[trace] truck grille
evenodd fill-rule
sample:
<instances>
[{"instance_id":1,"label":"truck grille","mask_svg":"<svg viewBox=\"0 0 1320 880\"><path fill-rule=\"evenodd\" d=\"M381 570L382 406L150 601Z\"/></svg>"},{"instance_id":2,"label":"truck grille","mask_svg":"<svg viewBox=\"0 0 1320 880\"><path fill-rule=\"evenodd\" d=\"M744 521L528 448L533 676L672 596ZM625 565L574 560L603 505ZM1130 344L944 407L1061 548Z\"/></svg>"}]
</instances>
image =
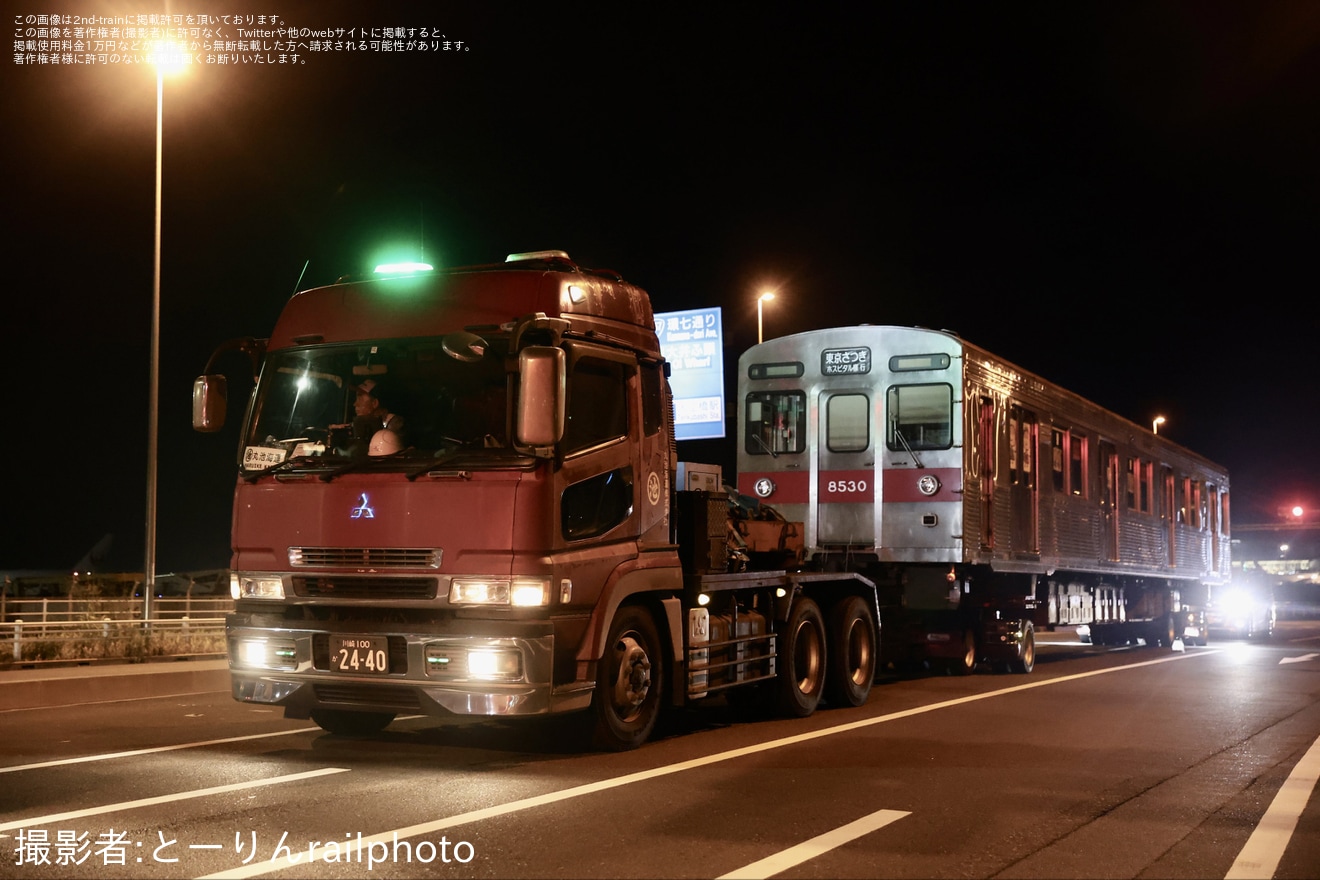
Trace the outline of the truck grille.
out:
<instances>
[{"instance_id":1,"label":"truck grille","mask_svg":"<svg viewBox=\"0 0 1320 880\"><path fill-rule=\"evenodd\" d=\"M426 600L435 599L437 592L437 579L428 577L383 577L336 575L306 575L291 578L294 596L306 598L364 599L382 600L389 599Z\"/></svg>"},{"instance_id":2,"label":"truck grille","mask_svg":"<svg viewBox=\"0 0 1320 880\"><path fill-rule=\"evenodd\" d=\"M297 567L328 567L361 569L423 568L438 569L441 563L442 550L438 548L359 548L337 547L290 547L289 552L290 565Z\"/></svg>"}]
</instances>

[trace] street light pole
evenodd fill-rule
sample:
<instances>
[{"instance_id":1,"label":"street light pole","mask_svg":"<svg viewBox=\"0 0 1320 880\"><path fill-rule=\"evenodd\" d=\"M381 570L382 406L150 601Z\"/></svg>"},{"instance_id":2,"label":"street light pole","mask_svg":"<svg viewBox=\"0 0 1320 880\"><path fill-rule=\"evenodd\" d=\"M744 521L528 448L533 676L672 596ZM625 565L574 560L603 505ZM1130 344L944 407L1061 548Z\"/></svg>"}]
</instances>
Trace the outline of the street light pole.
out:
<instances>
[{"instance_id":1,"label":"street light pole","mask_svg":"<svg viewBox=\"0 0 1320 880\"><path fill-rule=\"evenodd\" d=\"M164 76L182 67L186 51L175 43L159 42L154 45L151 60L156 70L156 135L152 314L149 358L150 362L146 492L145 548L143 595L143 619L150 620L155 579L156 553L159 371L162 230L163 100Z\"/></svg>"},{"instance_id":2,"label":"street light pole","mask_svg":"<svg viewBox=\"0 0 1320 880\"><path fill-rule=\"evenodd\" d=\"M1157 416L1152 423L1152 431L1154 434L1158 434L1159 425L1166 423L1166 418L1162 416Z\"/></svg>"},{"instance_id":3,"label":"street light pole","mask_svg":"<svg viewBox=\"0 0 1320 880\"><path fill-rule=\"evenodd\" d=\"M150 620L151 599L154 591L156 551L158 430L160 292L162 232L163 97L164 66L159 59L156 65L156 133L153 279L152 315L150 339L150 362L148 430L144 581L143 588L143 620Z\"/></svg>"},{"instance_id":4,"label":"street light pole","mask_svg":"<svg viewBox=\"0 0 1320 880\"><path fill-rule=\"evenodd\" d=\"M763 342L763 305L765 301L774 299L775 294L772 292L762 292L757 300L758 343Z\"/></svg>"}]
</instances>

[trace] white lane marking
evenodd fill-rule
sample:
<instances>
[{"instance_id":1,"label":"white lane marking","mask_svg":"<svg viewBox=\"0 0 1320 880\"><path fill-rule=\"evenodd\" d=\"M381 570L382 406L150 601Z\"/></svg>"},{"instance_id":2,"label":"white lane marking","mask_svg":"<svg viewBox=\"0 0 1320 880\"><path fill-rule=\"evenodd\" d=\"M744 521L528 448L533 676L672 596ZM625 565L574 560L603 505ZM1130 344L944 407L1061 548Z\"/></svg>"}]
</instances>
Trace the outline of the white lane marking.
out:
<instances>
[{"instance_id":1,"label":"white lane marking","mask_svg":"<svg viewBox=\"0 0 1320 880\"><path fill-rule=\"evenodd\" d=\"M519 812L768 751L943 709L1018 692L1142 667L1212 655L1216 651L1199 651L1195 654L1180 654L1142 662L1055 678L1035 681L995 691L945 701L730 750L666 766L607 779L389 831L336 845L335 857L341 860L365 860L364 850L375 844L390 845L397 839L425 836L457 826ZM299 861L255 863L208 875L199 879L252 877L322 860L326 848L310 846Z\"/></svg>"},{"instance_id":2,"label":"white lane marking","mask_svg":"<svg viewBox=\"0 0 1320 880\"><path fill-rule=\"evenodd\" d=\"M172 794L35 817L0 824L0 831L44 825L96 815L179 801L212 795L289 782L345 772L349 772L348 768L324 768L317 770Z\"/></svg>"},{"instance_id":3,"label":"white lane marking","mask_svg":"<svg viewBox=\"0 0 1320 880\"><path fill-rule=\"evenodd\" d=\"M1317 739L1293 769L1226 875L1226 880L1253 880L1257 878L1272 878L1301 815L1320 778L1320 739Z\"/></svg>"},{"instance_id":4,"label":"white lane marking","mask_svg":"<svg viewBox=\"0 0 1320 880\"><path fill-rule=\"evenodd\" d=\"M0 714L47 711L52 708L75 708L89 706L96 706L147 700L157 700L207 696L214 694L227 692L223 689L216 691L209 691L162 694L129 697L107 700L93 700L76 703L67 703L56 706L31 706L0 709Z\"/></svg>"},{"instance_id":5,"label":"white lane marking","mask_svg":"<svg viewBox=\"0 0 1320 880\"><path fill-rule=\"evenodd\" d=\"M763 880L796 866L911 814L907 811L881 810L780 852L720 876L717 880Z\"/></svg>"},{"instance_id":6,"label":"white lane marking","mask_svg":"<svg viewBox=\"0 0 1320 880\"><path fill-rule=\"evenodd\" d=\"M6 767L0 767L0 774L65 765L138 756L163 752L274 737L321 731L319 727L309 727L292 730L225 738L111 753L100 754Z\"/></svg>"},{"instance_id":7,"label":"white lane marking","mask_svg":"<svg viewBox=\"0 0 1320 880\"><path fill-rule=\"evenodd\" d=\"M1311 653L1297 657L1286 657L1279 660L1279 665L1304 662L1312 660L1320 656L1320 654L1315 653Z\"/></svg>"}]
</instances>

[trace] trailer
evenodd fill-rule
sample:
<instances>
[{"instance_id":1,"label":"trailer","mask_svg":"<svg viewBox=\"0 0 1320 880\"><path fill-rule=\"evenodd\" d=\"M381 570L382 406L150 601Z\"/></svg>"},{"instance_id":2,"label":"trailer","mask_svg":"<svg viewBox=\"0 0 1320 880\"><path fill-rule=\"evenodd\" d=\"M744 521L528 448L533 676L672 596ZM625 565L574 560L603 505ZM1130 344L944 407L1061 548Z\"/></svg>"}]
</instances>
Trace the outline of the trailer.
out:
<instances>
[{"instance_id":1,"label":"trailer","mask_svg":"<svg viewBox=\"0 0 1320 880\"><path fill-rule=\"evenodd\" d=\"M237 605L225 624L234 699L277 706L337 734L362 735L382 729L401 713L449 717L519 717L578 712L597 747L626 750L647 740L663 706L694 705L721 692L740 705L772 704L787 715L808 716L822 701L861 706L870 692L880 645L877 586L861 572L794 571L795 553L782 550L768 571L731 571L729 507L718 472L707 489L679 491L672 402L649 296L611 271L583 268L559 250L510 255L503 263L346 281L296 294L283 309L269 339L244 338L222 345L194 386L193 423L201 431L217 431L227 418L228 382L213 364L231 348L250 356L255 377L239 440L232 534L232 589ZM788 548L795 525L784 522L773 539L760 524L757 537Z\"/></svg>"}]
</instances>

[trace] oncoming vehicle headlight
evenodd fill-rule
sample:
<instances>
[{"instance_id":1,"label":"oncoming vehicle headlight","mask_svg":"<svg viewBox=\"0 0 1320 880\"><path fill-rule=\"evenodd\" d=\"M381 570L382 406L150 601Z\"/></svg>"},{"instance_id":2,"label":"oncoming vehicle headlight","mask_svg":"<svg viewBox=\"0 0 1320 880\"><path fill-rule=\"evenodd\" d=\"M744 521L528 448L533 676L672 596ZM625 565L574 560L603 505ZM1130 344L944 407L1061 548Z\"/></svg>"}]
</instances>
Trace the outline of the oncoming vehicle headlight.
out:
<instances>
[{"instance_id":1,"label":"oncoming vehicle headlight","mask_svg":"<svg viewBox=\"0 0 1320 880\"><path fill-rule=\"evenodd\" d=\"M281 577L277 575L259 575L236 572L231 574L231 595L235 600L252 598L281 600L285 598L283 583Z\"/></svg>"},{"instance_id":2,"label":"oncoming vehicle headlight","mask_svg":"<svg viewBox=\"0 0 1320 880\"><path fill-rule=\"evenodd\" d=\"M526 577L502 578L456 577L451 581L449 599L451 604L528 607L548 605L550 592L550 579Z\"/></svg>"}]
</instances>

